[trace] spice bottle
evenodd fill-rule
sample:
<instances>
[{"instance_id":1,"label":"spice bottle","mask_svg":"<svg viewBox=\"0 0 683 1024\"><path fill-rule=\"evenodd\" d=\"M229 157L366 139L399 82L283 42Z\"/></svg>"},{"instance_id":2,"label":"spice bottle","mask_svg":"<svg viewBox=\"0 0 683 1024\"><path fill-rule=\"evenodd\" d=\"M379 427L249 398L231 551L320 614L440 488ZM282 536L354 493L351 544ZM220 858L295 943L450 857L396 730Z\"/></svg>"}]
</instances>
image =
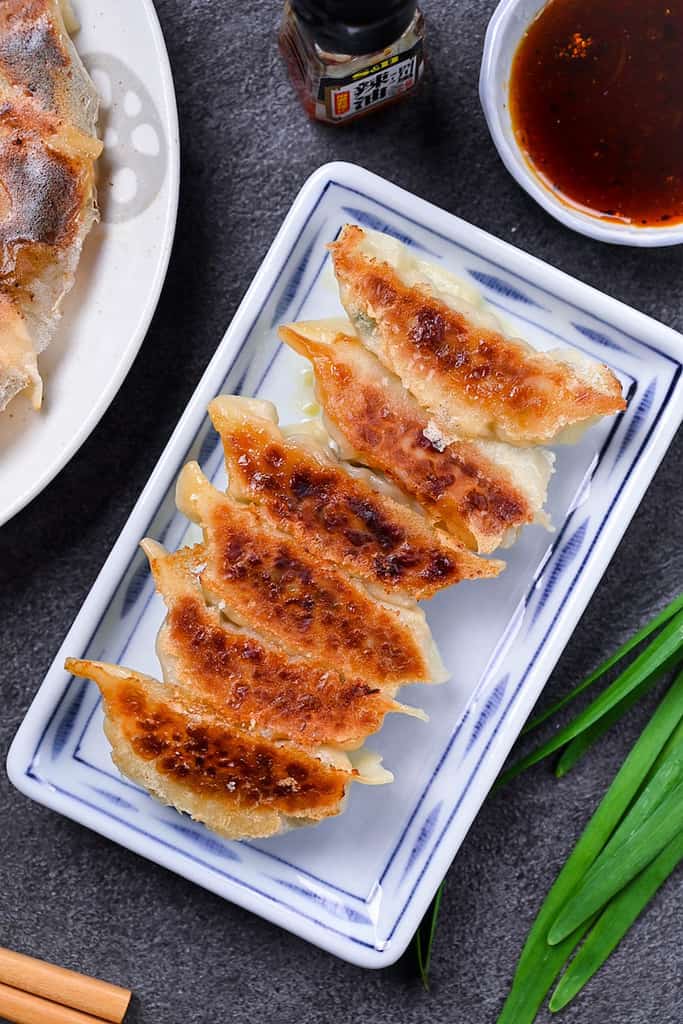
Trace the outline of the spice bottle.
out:
<instances>
[{"instance_id":1,"label":"spice bottle","mask_svg":"<svg viewBox=\"0 0 683 1024\"><path fill-rule=\"evenodd\" d=\"M423 72L424 20L416 2L401 0L287 0L279 40L280 50L287 64L292 82L309 116L324 123L340 125L410 95L416 89Z\"/></svg>"}]
</instances>

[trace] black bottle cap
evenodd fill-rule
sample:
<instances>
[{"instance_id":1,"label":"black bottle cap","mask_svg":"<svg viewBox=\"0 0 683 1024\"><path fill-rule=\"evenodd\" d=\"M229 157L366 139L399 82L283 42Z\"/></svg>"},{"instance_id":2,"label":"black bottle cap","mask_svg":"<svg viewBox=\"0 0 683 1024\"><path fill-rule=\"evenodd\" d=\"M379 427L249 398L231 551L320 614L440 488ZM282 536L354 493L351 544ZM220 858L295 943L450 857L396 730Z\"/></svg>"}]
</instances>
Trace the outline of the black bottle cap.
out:
<instances>
[{"instance_id":1,"label":"black bottle cap","mask_svg":"<svg viewBox=\"0 0 683 1024\"><path fill-rule=\"evenodd\" d=\"M291 0L293 10L318 45L328 52L357 55L375 52L384 49L400 37L410 24L417 8L417 0Z\"/></svg>"}]
</instances>

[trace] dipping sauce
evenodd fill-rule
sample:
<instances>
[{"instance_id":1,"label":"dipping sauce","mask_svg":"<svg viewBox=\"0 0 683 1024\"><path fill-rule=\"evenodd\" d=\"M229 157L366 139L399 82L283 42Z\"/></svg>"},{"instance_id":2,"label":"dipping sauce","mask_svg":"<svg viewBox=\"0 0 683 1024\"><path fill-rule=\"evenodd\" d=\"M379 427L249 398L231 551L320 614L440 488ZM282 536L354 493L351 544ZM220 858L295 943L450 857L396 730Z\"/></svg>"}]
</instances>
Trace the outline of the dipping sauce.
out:
<instances>
[{"instance_id":1,"label":"dipping sauce","mask_svg":"<svg viewBox=\"0 0 683 1024\"><path fill-rule=\"evenodd\" d=\"M560 193L566 203L604 219L651 227L683 221L683 0L551 0L530 25L513 58L510 85L510 110L516 138L532 167L546 185Z\"/></svg>"}]
</instances>

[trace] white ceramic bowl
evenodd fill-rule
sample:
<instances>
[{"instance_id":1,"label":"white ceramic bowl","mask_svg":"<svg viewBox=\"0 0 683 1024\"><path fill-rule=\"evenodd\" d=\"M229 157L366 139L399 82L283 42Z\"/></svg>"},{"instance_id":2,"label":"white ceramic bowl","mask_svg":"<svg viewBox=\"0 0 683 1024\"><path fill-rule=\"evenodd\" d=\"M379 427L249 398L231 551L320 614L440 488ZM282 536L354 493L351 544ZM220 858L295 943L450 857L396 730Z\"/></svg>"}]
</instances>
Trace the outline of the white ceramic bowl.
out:
<instances>
[{"instance_id":1,"label":"white ceramic bowl","mask_svg":"<svg viewBox=\"0 0 683 1024\"><path fill-rule=\"evenodd\" d=\"M512 127L508 99L511 64L518 45L527 27L549 0L501 0L490 21L486 35L480 77L480 98L492 138L507 169L524 189L555 218L574 230L597 239L617 244L650 247L683 244L683 224L661 227L642 228L603 220L570 205L540 179L528 162L518 144Z\"/></svg>"}]
</instances>

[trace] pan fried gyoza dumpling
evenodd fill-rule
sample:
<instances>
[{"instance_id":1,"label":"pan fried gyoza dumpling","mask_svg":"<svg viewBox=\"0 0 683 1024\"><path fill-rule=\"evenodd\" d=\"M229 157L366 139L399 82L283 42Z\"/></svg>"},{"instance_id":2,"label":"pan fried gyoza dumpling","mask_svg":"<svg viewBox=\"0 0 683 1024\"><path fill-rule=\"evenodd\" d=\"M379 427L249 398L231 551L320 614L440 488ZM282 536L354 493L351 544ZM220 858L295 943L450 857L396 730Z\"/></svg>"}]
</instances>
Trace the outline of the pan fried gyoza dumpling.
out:
<instances>
[{"instance_id":1,"label":"pan fried gyoza dumpling","mask_svg":"<svg viewBox=\"0 0 683 1024\"><path fill-rule=\"evenodd\" d=\"M348 224L331 248L342 304L365 345L395 374L428 412L442 435L451 441L463 438L489 438L524 446L562 440L563 431L626 408L620 385L611 370L574 350L536 351L523 341L506 337L493 317L467 300L467 287L441 268L416 259L405 246L388 236Z\"/></svg>"},{"instance_id":2,"label":"pan fried gyoza dumpling","mask_svg":"<svg viewBox=\"0 0 683 1024\"><path fill-rule=\"evenodd\" d=\"M349 573L388 590L418 598L430 597L441 588L463 580L494 576L502 569L502 563L482 560L440 530L435 530L422 515L372 486L370 474L365 470L347 471L329 449L300 427L292 428L286 437L278 427L277 411L271 403L234 396L220 396L209 405L209 413L224 445L230 493L238 499L255 502L276 527L292 534L308 551L345 568Z\"/></svg>"},{"instance_id":3,"label":"pan fried gyoza dumpling","mask_svg":"<svg viewBox=\"0 0 683 1024\"><path fill-rule=\"evenodd\" d=\"M92 134L97 117L99 99L94 86L75 48L70 36L79 27L69 0L3 0L0 4L0 79L10 86L29 95L35 104L44 112L50 112L87 134Z\"/></svg>"},{"instance_id":4,"label":"pan fried gyoza dumpling","mask_svg":"<svg viewBox=\"0 0 683 1024\"><path fill-rule=\"evenodd\" d=\"M8 0L0 4L0 410L23 389L30 388L34 407L41 407L42 385L36 357L49 343L59 318L61 301L72 284L84 239L97 215L93 166L103 147L95 135L98 103L96 92L66 33L58 0Z\"/></svg>"},{"instance_id":5,"label":"pan fried gyoza dumpling","mask_svg":"<svg viewBox=\"0 0 683 1024\"><path fill-rule=\"evenodd\" d=\"M31 387L31 396L34 407L39 409L42 399L42 384L37 364L37 354L32 342L25 319L12 295L0 285L0 411L2 411L12 398L27 387Z\"/></svg>"},{"instance_id":6,"label":"pan fried gyoza dumpling","mask_svg":"<svg viewBox=\"0 0 683 1024\"><path fill-rule=\"evenodd\" d=\"M179 509L203 529L207 563L200 577L205 594L239 622L283 644L292 653L305 655L380 686L443 681L446 676L424 616L417 605L403 607L384 602L339 570L304 550L302 546L278 531L253 509L214 489L195 462L185 466L178 480L176 499Z\"/></svg>"},{"instance_id":7,"label":"pan fried gyoza dumpling","mask_svg":"<svg viewBox=\"0 0 683 1024\"><path fill-rule=\"evenodd\" d=\"M396 687L384 689L370 686L362 679L345 676L333 667L319 666L307 659L290 657L283 649L227 621L217 609L206 605L198 578L206 557L201 545L169 554L155 541L145 540L141 544L149 559L156 585L169 611L156 643L165 681L181 691L212 704L223 717L247 732L257 731L272 738L291 740L305 746L327 744L348 748L358 747L368 735L380 729L386 712L403 710L423 718L419 710L404 708L393 700Z\"/></svg>"},{"instance_id":8,"label":"pan fried gyoza dumpling","mask_svg":"<svg viewBox=\"0 0 683 1024\"><path fill-rule=\"evenodd\" d=\"M285 829L291 824L311 824L341 812L349 782L354 780L372 783L390 781L391 775L376 767L374 773L363 776L343 752L320 748L316 754L291 743L275 741L240 730L200 700L190 700L145 675L120 667L97 662L67 659L66 670L96 682L104 698L105 732L112 748L112 759L120 771L162 801L189 815L227 838L267 837Z\"/></svg>"},{"instance_id":9,"label":"pan fried gyoza dumpling","mask_svg":"<svg viewBox=\"0 0 683 1024\"><path fill-rule=\"evenodd\" d=\"M279 329L282 340L313 362L317 394L329 426L345 458L354 458L385 473L422 506L433 521L442 525L468 547L487 553L512 540L521 526L535 521L547 522L542 511L554 457L543 450L520 449L492 441L446 443L417 402L359 341L348 322L339 319L289 325Z\"/></svg>"}]
</instances>

